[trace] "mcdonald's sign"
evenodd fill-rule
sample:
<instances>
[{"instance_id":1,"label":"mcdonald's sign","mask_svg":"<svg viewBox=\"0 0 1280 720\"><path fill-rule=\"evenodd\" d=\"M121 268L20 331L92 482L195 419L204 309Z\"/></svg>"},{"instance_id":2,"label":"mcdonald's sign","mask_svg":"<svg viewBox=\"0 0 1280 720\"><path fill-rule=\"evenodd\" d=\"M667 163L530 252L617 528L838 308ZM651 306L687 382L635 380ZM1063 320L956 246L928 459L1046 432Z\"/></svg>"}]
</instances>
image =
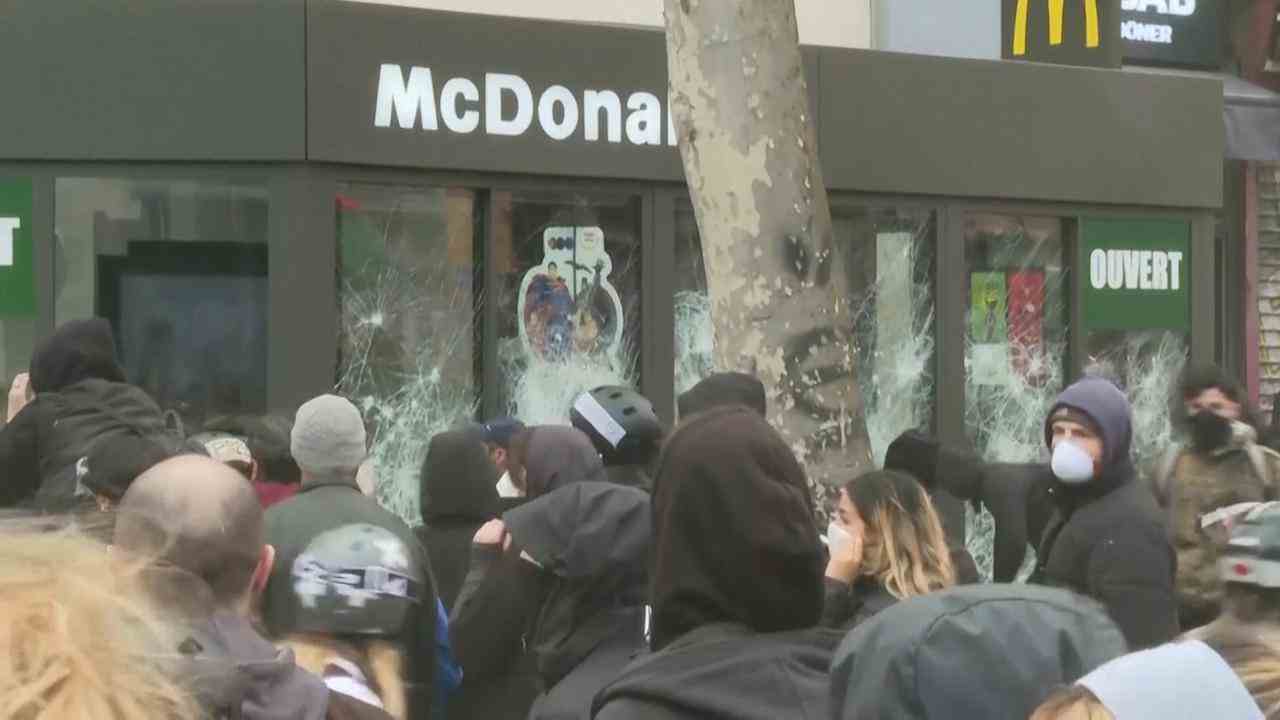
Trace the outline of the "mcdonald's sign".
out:
<instances>
[{"instance_id":1,"label":"mcdonald's sign","mask_svg":"<svg viewBox=\"0 0 1280 720\"><path fill-rule=\"evenodd\" d=\"M1002 29L1002 55L1005 59L1022 60L1061 64L1116 68L1121 62L1119 0L1003 0Z\"/></svg>"}]
</instances>

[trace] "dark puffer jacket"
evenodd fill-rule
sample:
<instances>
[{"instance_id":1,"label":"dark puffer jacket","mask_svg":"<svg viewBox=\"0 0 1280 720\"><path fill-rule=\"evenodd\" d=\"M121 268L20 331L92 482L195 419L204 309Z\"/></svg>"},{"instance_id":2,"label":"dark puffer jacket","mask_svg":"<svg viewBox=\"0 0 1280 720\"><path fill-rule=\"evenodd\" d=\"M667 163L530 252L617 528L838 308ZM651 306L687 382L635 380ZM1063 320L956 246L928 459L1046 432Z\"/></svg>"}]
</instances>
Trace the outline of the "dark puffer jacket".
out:
<instances>
[{"instance_id":1,"label":"dark puffer jacket","mask_svg":"<svg viewBox=\"0 0 1280 720\"><path fill-rule=\"evenodd\" d=\"M1127 399L1115 386L1102 378L1086 378L1064 391L1045 422L1046 443L1052 442L1052 416L1064 407L1086 415L1103 437L1104 453L1099 474L1084 484L1074 485L1054 481L1051 489L1056 511L1046 530L1039 550L1035 582L1066 588L1099 601L1109 612L1134 650L1151 647L1173 639L1179 630L1174 581L1177 562L1165 528L1163 516L1149 491L1137 482L1130 457L1131 413Z\"/></svg>"},{"instance_id":2,"label":"dark puffer jacket","mask_svg":"<svg viewBox=\"0 0 1280 720\"><path fill-rule=\"evenodd\" d=\"M87 457L98 442L123 435L143 436L164 435L166 430L161 411L144 391L124 382L124 374L117 361L109 323L96 319L66 323L35 351L30 371L35 398L0 431L0 508L22 504L53 513L69 510L90 497L79 485L78 461Z\"/></svg>"}]
</instances>

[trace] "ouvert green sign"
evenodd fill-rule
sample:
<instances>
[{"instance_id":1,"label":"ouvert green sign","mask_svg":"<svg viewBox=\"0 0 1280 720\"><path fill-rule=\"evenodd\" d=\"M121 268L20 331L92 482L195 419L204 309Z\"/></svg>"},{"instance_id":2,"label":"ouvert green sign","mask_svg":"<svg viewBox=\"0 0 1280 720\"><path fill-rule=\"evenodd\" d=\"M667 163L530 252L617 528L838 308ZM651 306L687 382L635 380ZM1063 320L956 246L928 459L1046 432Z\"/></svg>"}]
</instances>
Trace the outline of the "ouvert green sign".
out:
<instances>
[{"instance_id":1,"label":"ouvert green sign","mask_svg":"<svg viewBox=\"0 0 1280 720\"><path fill-rule=\"evenodd\" d=\"M36 306L33 259L34 251L32 236L32 181L28 178L0 178L0 316L30 316L35 314Z\"/></svg>"},{"instance_id":2,"label":"ouvert green sign","mask_svg":"<svg viewBox=\"0 0 1280 720\"><path fill-rule=\"evenodd\" d=\"M1190 222L1159 219L1094 218L1083 220L1081 228L1080 284L1082 288L1085 329L1162 329L1187 330L1190 326Z\"/></svg>"}]
</instances>

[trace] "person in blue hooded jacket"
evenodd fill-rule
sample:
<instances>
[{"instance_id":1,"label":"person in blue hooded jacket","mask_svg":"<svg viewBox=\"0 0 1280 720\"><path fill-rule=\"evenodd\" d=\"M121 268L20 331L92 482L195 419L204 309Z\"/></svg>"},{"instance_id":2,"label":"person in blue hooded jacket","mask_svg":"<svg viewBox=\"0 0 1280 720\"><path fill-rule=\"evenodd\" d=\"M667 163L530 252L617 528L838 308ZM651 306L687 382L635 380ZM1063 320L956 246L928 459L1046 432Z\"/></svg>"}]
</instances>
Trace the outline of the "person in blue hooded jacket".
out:
<instances>
[{"instance_id":1,"label":"person in blue hooded jacket","mask_svg":"<svg viewBox=\"0 0 1280 720\"><path fill-rule=\"evenodd\" d=\"M1130 454L1132 439L1132 412L1127 398L1115 385L1100 377L1088 377L1072 385L1060 395L1047 416L1044 430L1046 443L1051 451L1051 495L1055 510L1040 543L1034 582L1065 588L1100 601L1114 620L1133 649L1149 648L1173 639L1180 632L1174 584L1177 560L1165 529L1164 518L1150 492L1136 481L1136 472Z\"/></svg>"}]
</instances>

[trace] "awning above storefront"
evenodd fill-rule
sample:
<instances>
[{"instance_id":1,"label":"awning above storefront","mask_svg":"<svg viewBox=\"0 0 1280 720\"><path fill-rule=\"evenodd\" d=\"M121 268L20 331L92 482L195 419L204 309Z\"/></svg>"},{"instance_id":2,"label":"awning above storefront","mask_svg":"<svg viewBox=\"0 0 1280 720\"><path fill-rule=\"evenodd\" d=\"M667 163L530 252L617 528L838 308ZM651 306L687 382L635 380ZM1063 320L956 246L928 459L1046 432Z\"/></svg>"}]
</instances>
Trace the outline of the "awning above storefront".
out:
<instances>
[{"instance_id":1,"label":"awning above storefront","mask_svg":"<svg viewBox=\"0 0 1280 720\"><path fill-rule=\"evenodd\" d=\"M1228 159L1275 162L1280 161L1280 94L1233 76L1224 76L1224 116L1226 131L1225 155Z\"/></svg>"}]
</instances>

